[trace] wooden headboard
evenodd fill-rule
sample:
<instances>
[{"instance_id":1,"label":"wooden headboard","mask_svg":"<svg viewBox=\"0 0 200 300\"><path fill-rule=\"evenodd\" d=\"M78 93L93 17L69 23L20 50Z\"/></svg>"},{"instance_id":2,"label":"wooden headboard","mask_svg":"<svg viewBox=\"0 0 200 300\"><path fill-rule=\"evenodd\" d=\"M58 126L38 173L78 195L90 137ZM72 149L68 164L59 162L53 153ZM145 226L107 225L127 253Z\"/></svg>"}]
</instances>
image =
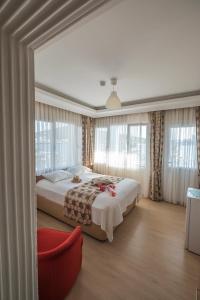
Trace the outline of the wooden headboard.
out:
<instances>
[{"instance_id":1,"label":"wooden headboard","mask_svg":"<svg viewBox=\"0 0 200 300\"><path fill-rule=\"evenodd\" d=\"M41 175L38 176L36 176L36 183L45 178Z\"/></svg>"}]
</instances>

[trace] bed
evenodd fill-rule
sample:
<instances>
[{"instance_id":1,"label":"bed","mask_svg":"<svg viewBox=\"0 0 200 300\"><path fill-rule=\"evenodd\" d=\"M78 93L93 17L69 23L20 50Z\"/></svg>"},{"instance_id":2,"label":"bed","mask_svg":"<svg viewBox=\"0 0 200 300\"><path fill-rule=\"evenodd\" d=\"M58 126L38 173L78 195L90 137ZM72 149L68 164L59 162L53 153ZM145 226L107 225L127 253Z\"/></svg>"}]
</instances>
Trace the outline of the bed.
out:
<instances>
[{"instance_id":1,"label":"bed","mask_svg":"<svg viewBox=\"0 0 200 300\"><path fill-rule=\"evenodd\" d=\"M116 196L112 197L108 191L103 192L98 195L94 201L91 208L92 212L92 224L88 225L79 224L84 232L99 240L104 240L108 239L111 243L113 239L113 233L116 227L123 222L123 218L134 208L138 199L140 192L140 186L138 182L132 179L125 178L116 184ZM54 217L72 226L76 226L77 223L64 215L64 204L66 191L74 187L83 183L102 176L103 175L89 172L86 172L79 177L82 179L82 183L72 183L71 179L63 180L53 183L41 177L37 177L36 182L37 208Z\"/></svg>"}]
</instances>

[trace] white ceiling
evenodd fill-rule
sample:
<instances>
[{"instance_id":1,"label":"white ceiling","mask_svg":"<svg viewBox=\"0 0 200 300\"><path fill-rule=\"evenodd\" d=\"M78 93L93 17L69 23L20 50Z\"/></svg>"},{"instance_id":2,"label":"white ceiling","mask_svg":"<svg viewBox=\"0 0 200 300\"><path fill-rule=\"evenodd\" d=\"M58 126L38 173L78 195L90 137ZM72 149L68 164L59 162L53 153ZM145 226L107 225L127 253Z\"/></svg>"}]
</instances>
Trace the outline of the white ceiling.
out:
<instances>
[{"instance_id":1,"label":"white ceiling","mask_svg":"<svg viewBox=\"0 0 200 300\"><path fill-rule=\"evenodd\" d=\"M200 0L114 0L108 8L82 22L72 30L67 31L59 37L35 53L35 78L37 82L70 96L94 107L103 106L111 90L109 79L114 75L118 78L117 92L123 102L195 90L200 89ZM100 87L98 82L103 79L107 81L106 87Z\"/></svg>"}]
</instances>

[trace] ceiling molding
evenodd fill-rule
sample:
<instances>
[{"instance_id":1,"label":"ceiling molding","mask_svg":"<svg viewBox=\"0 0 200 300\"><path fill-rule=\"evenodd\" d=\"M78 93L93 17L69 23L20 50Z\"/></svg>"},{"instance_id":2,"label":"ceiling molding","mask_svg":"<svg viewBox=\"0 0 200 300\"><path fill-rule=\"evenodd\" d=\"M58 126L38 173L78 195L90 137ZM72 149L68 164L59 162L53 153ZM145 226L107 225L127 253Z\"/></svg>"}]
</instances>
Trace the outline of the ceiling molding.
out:
<instances>
[{"instance_id":1,"label":"ceiling molding","mask_svg":"<svg viewBox=\"0 0 200 300\"><path fill-rule=\"evenodd\" d=\"M79 103L73 101L65 96L63 97L60 92L59 95L43 89L37 84L35 88L35 99L36 101L50 105L64 109L77 113L95 118L110 116L137 113L149 112L153 111L166 110L181 108L200 106L200 95L199 91L194 92L182 93L182 97L178 94L176 94L177 97L173 99L163 99L167 96L152 98L157 100L153 101L144 103L139 103L130 105L122 106L122 108L117 110L102 109L98 110ZM197 93L193 95L192 93ZM192 96L187 96L190 94Z\"/></svg>"},{"instance_id":2,"label":"ceiling molding","mask_svg":"<svg viewBox=\"0 0 200 300\"><path fill-rule=\"evenodd\" d=\"M85 107L96 109L94 106L88 104L81 100L66 94L59 91L46 85L42 84L38 82L35 82L35 87L39 88L41 90L48 92L48 93L56 95L61 97L67 100L68 102L68 100L72 101L77 104L83 105Z\"/></svg>"},{"instance_id":3,"label":"ceiling molding","mask_svg":"<svg viewBox=\"0 0 200 300\"><path fill-rule=\"evenodd\" d=\"M193 96L185 98L179 98L168 100L157 101L148 103L144 103L127 106L125 106L118 110L109 110L105 109L96 111L96 117L102 117L127 114L137 113L141 113L154 111L167 110L173 109L184 108L200 106L200 95L195 95L197 96Z\"/></svg>"},{"instance_id":4,"label":"ceiling molding","mask_svg":"<svg viewBox=\"0 0 200 300\"><path fill-rule=\"evenodd\" d=\"M92 117L95 117L96 111L94 109L81 104L73 101L72 100L62 96L40 88L36 86L35 89L35 100L42 103L57 107L70 111L84 115Z\"/></svg>"},{"instance_id":5,"label":"ceiling molding","mask_svg":"<svg viewBox=\"0 0 200 300\"><path fill-rule=\"evenodd\" d=\"M128 101L122 103L122 106L125 107L138 104L143 104L155 102L159 102L165 100L169 100L189 97L193 96L197 96L200 95L200 90L193 90L195 91L190 91L177 93L165 95L153 97L147 98L139 99ZM97 110L102 110L106 108L103 106L99 107L92 107Z\"/></svg>"},{"instance_id":6,"label":"ceiling molding","mask_svg":"<svg viewBox=\"0 0 200 300\"><path fill-rule=\"evenodd\" d=\"M195 91L190 91L177 93L146 98L133 100L124 102L122 103L122 107L125 107L129 109L129 107L134 106L134 107L138 104L149 104L154 102L159 103L165 101L174 100L192 97L195 96L200 96L200 90L193 90ZM86 108L89 108L94 110L95 111L102 111L106 109L106 107L104 106L93 106L81 100L61 92L55 89L41 83L37 82L35 82L35 87L36 87L40 90L45 91L50 94L52 94L60 97L64 100L65 98L65 101L69 101L69 100Z\"/></svg>"}]
</instances>

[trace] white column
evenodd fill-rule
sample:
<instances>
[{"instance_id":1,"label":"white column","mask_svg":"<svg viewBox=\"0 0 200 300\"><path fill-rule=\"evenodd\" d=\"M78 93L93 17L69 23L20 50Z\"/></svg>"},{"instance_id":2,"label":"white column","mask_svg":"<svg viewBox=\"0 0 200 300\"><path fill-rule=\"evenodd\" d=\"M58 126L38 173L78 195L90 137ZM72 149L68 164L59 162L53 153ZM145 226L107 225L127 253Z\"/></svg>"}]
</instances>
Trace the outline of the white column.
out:
<instances>
[{"instance_id":1,"label":"white column","mask_svg":"<svg viewBox=\"0 0 200 300\"><path fill-rule=\"evenodd\" d=\"M34 112L34 87L33 74L34 70L33 61L33 53L6 33L1 30L0 41L0 147L0 299L19 300L37 299L36 290L36 262L35 239L34 233L36 229L35 215L36 213L34 199Z\"/></svg>"}]
</instances>

